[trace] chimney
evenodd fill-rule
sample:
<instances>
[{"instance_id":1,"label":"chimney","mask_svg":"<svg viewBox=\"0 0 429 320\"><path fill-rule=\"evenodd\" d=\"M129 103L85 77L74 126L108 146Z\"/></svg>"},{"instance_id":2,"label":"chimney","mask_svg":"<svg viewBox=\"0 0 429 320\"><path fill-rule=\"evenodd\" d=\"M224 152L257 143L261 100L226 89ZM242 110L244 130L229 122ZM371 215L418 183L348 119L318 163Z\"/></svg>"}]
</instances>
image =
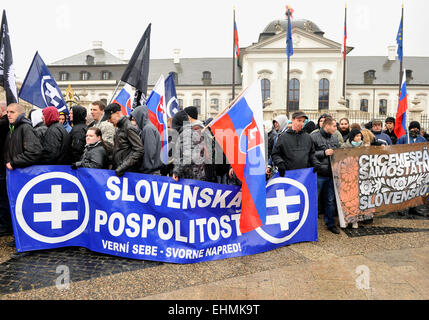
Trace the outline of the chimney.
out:
<instances>
[{"instance_id":1,"label":"chimney","mask_svg":"<svg viewBox=\"0 0 429 320\"><path fill-rule=\"evenodd\" d=\"M181 50L179 49L175 49L173 50L174 64L180 64L180 58Z\"/></svg>"},{"instance_id":2,"label":"chimney","mask_svg":"<svg viewBox=\"0 0 429 320\"><path fill-rule=\"evenodd\" d=\"M93 46L93 49L102 49L103 42L98 40L92 42Z\"/></svg>"},{"instance_id":3,"label":"chimney","mask_svg":"<svg viewBox=\"0 0 429 320\"><path fill-rule=\"evenodd\" d=\"M123 49L118 49L117 52L118 56L120 60L124 60L124 56L125 50Z\"/></svg>"},{"instance_id":4,"label":"chimney","mask_svg":"<svg viewBox=\"0 0 429 320\"><path fill-rule=\"evenodd\" d=\"M389 46L388 47L388 60L391 61L395 61L396 59L396 50L397 46L395 45L391 45Z\"/></svg>"}]
</instances>

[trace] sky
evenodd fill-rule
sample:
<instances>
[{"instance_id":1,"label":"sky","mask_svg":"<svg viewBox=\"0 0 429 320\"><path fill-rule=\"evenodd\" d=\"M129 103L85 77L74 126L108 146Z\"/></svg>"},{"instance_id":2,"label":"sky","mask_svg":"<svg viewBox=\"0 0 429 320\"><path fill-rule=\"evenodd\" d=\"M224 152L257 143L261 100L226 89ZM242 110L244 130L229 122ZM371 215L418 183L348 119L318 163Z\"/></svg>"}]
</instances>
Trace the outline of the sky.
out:
<instances>
[{"instance_id":1,"label":"sky","mask_svg":"<svg viewBox=\"0 0 429 320\"><path fill-rule=\"evenodd\" d=\"M325 32L325 37L339 43L343 43L345 0L289 0L285 1L275 0L256 1L252 0L139 0L123 0L119 1L105 0L23 0L17 1L5 0L0 3L0 10L6 10L17 77L22 80L25 76L36 51L38 51L45 63L49 64L91 48L94 40L103 41L103 48L116 56L119 49L125 49L125 58L130 58L148 24L152 22L151 43L151 59L164 58L173 58L173 49L181 49L181 58L208 57L231 57L233 41L233 10L235 6L240 48L246 47L258 41L259 35L271 21L285 18L285 5L290 5L294 10L294 19L309 19ZM426 14L429 10L429 0L348 0L348 45L355 48L349 55L362 56L386 56L388 45L395 45L401 14L401 6L404 1L404 56L429 56L429 41L426 41L429 24Z\"/></svg>"}]
</instances>

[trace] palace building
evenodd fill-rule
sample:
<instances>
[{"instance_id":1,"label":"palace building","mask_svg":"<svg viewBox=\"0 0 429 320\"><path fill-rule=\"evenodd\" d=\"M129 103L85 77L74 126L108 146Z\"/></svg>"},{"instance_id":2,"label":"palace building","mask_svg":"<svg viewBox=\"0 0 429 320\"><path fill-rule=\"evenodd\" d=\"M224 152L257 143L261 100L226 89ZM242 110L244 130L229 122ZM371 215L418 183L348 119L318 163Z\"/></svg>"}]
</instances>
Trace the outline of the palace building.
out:
<instances>
[{"instance_id":1,"label":"palace building","mask_svg":"<svg viewBox=\"0 0 429 320\"><path fill-rule=\"evenodd\" d=\"M311 20L292 20L292 33L294 53L290 60L289 111L304 110L313 120L321 113L327 112L334 115L360 119L384 118L388 115L395 115L398 103L399 81L399 62L396 56L396 45L386 48L386 56L347 56L346 77L346 96L343 98L343 70L342 43L326 38L321 28ZM171 59L151 59L148 79L149 93L162 73L166 78L170 72L174 73L178 100L181 107L197 106L203 120L216 115L232 101L232 58L182 58L179 49L175 49ZM285 50L287 19L271 21L260 34L256 42L245 48L240 48L240 55L235 74L235 95L258 79L262 79L262 93L265 119L271 119L277 115L286 113L287 63ZM128 62L123 56L123 50L114 55L104 50L101 41L94 41L91 49L47 65L64 93L70 84L75 93L76 102L88 108L92 101L99 100L109 103L116 87ZM409 108L412 117L420 121L429 113L429 57L404 57L404 65L406 69ZM351 52L353 48L348 46L347 51Z\"/></svg>"}]
</instances>

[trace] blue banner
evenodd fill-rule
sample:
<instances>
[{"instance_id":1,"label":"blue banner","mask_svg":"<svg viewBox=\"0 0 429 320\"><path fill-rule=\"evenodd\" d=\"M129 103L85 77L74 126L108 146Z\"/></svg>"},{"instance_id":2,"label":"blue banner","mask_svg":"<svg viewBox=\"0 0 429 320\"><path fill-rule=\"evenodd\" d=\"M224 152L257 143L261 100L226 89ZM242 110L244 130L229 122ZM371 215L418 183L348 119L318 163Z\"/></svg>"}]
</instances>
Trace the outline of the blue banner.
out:
<instances>
[{"instance_id":1,"label":"blue banner","mask_svg":"<svg viewBox=\"0 0 429 320\"><path fill-rule=\"evenodd\" d=\"M267 225L245 234L240 234L241 188L237 186L224 185L192 180L181 180L177 184L172 178L127 172L123 177L117 177L112 170L86 169L73 170L68 166L35 166L7 172L7 186L12 215L17 252L73 246L80 246L96 252L135 259L187 264L256 254L294 243L308 241L318 241L317 190L316 176L311 169L307 169L287 172L285 177L271 179L267 185Z\"/></svg>"}]
</instances>

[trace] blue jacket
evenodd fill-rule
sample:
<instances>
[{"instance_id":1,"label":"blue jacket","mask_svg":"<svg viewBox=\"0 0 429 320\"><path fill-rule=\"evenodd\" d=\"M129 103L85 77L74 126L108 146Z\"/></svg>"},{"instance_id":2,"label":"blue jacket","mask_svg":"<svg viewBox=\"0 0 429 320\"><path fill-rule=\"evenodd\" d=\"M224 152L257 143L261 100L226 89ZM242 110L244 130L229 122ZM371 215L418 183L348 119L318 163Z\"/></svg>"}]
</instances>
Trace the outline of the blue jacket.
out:
<instances>
[{"instance_id":1,"label":"blue jacket","mask_svg":"<svg viewBox=\"0 0 429 320\"><path fill-rule=\"evenodd\" d=\"M410 144L415 143L419 143L428 142L425 138L420 135L418 135L416 139L413 139L410 134L409 137L409 142ZM408 144L408 140L406 135L404 135L398 139L397 144Z\"/></svg>"},{"instance_id":2,"label":"blue jacket","mask_svg":"<svg viewBox=\"0 0 429 320\"><path fill-rule=\"evenodd\" d=\"M374 134L375 137L378 141L379 142L385 145L392 145L392 142L389 136L381 131L379 132L370 131Z\"/></svg>"}]
</instances>

